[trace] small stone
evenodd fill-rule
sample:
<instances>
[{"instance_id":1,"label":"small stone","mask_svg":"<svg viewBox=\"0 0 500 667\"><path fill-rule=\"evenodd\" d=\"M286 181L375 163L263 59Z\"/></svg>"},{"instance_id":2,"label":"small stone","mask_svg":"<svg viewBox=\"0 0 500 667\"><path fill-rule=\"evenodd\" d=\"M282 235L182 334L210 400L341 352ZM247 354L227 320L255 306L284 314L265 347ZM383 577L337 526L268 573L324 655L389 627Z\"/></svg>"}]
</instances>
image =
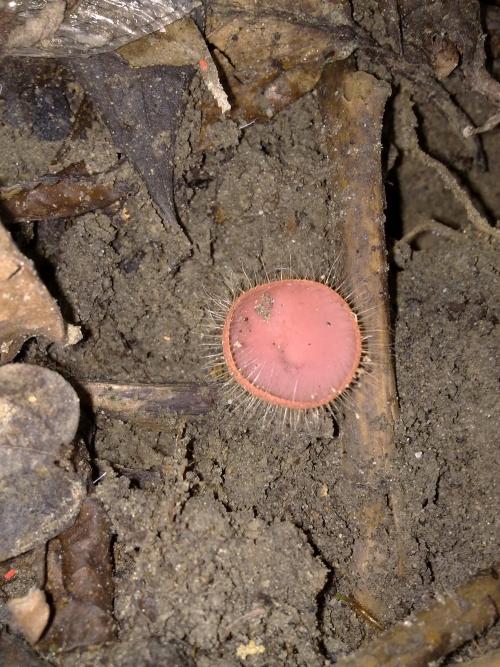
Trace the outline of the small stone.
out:
<instances>
[{"instance_id":1,"label":"small stone","mask_svg":"<svg viewBox=\"0 0 500 667\"><path fill-rule=\"evenodd\" d=\"M79 420L79 400L71 385L58 374L48 369L26 364L8 364L0 368L0 453L2 464L0 468L0 561L9 559L44 543L72 524L85 494L84 484L65 462L70 453L68 446L75 436Z\"/></svg>"},{"instance_id":2,"label":"small stone","mask_svg":"<svg viewBox=\"0 0 500 667\"><path fill-rule=\"evenodd\" d=\"M23 634L30 644L36 643L44 631L49 619L50 613L50 609L45 597L45 593L37 588L28 592L25 596L11 599L6 603L9 610L14 624Z\"/></svg>"}]
</instances>

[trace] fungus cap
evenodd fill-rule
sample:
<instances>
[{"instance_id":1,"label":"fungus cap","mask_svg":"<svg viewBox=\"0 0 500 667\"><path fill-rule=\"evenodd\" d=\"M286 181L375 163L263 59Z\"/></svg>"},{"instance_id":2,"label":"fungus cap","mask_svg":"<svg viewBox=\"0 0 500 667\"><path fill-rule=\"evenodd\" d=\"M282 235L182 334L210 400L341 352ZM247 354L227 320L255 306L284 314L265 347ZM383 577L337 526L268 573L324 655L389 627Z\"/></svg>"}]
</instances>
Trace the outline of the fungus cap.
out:
<instances>
[{"instance_id":1,"label":"fungus cap","mask_svg":"<svg viewBox=\"0 0 500 667\"><path fill-rule=\"evenodd\" d=\"M291 409L316 408L331 402L350 385L360 364L362 343L357 318L347 302L329 286L312 280L292 279L275 281L257 286L241 294L230 307L225 320L222 339L224 358L231 376L249 393L269 403Z\"/></svg>"}]
</instances>

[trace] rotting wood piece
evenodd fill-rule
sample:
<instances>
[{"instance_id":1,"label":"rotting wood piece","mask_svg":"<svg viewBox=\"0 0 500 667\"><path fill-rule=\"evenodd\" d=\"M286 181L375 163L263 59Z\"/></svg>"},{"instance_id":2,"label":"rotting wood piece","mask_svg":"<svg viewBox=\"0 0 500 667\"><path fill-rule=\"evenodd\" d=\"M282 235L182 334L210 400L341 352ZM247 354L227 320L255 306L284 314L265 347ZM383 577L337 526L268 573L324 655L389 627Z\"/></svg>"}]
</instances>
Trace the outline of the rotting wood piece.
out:
<instances>
[{"instance_id":1,"label":"rotting wood piece","mask_svg":"<svg viewBox=\"0 0 500 667\"><path fill-rule=\"evenodd\" d=\"M372 641L366 644L363 648L337 663L339 667L424 667L459 647L493 625L499 619L500 599L500 565L496 565L491 572L480 574L450 594L437 597L436 602L432 607L406 619ZM491 665L499 663L488 662L484 663L479 661L478 665Z\"/></svg>"},{"instance_id":2,"label":"rotting wood piece","mask_svg":"<svg viewBox=\"0 0 500 667\"><path fill-rule=\"evenodd\" d=\"M173 414L198 415L205 414L215 406L215 386L190 383L163 384L127 384L96 382L80 382L79 386L83 392L82 400L90 405L96 411L101 411L126 421L143 422L154 422Z\"/></svg>"},{"instance_id":3,"label":"rotting wood piece","mask_svg":"<svg viewBox=\"0 0 500 667\"><path fill-rule=\"evenodd\" d=\"M388 578L402 572L404 565L395 527L395 520L400 502L397 494L390 488L391 460L394 450L394 424L398 409L393 362L391 356L390 321L387 273L388 269L384 229L384 195L381 166L381 131L385 105L391 90L389 85L364 72L353 72L345 63L332 63L325 68L319 88L321 107L327 133L327 148L331 163L330 181L337 250L341 258L347 291L354 290L353 298L358 311L371 307L365 321L366 328L373 338L368 341L368 357L375 358L369 373L361 377L360 386L352 393L353 409L348 411L342 424L342 437L344 445L343 476L337 491L342 496L341 484L358 486L360 491L357 505L346 509L348 522L355 537L353 553L349 569L345 574L350 592L360 605L382 620L386 615ZM369 378L374 385L366 386Z\"/></svg>"}]
</instances>

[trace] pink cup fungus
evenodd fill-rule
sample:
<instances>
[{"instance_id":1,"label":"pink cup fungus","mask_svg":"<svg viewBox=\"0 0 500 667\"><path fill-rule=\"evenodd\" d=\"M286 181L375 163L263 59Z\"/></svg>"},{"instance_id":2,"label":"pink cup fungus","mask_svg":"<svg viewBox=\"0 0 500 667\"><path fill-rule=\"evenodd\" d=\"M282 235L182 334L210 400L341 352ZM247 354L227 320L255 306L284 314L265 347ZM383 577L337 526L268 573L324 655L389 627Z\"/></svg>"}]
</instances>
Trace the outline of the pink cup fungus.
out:
<instances>
[{"instance_id":1,"label":"pink cup fungus","mask_svg":"<svg viewBox=\"0 0 500 667\"><path fill-rule=\"evenodd\" d=\"M253 397L271 405L298 411L321 408L331 403L351 385L360 365L362 353L362 337L357 318L347 301L328 285L308 279L285 279L258 285L242 293L231 305L225 318L222 335L222 348L224 360L230 375L243 390Z\"/></svg>"}]
</instances>

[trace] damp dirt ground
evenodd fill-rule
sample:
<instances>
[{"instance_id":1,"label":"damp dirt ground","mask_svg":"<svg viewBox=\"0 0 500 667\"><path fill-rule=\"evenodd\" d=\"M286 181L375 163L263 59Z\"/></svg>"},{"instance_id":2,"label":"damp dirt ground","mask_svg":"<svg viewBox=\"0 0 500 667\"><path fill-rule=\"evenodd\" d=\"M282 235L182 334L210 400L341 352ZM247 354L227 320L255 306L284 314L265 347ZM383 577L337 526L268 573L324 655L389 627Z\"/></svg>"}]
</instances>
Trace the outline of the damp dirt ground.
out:
<instances>
[{"instance_id":1,"label":"damp dirt ground","mask_svg":"<svg viewBox=\"0 0 500 667\"><path fill-rule=\"evenodd\" d=\"M355 537L348 522L349 506L364 490L341 485L342 424L325 417L311 431L263 428L259 415L247 420L243 409L221 400L212 413L199 417L166 417L154 423L126 422L100 415L85 430L95 478L107 473L93 488L109 515L112 527L117 640L108 645L45 658L61 666L196 665L200 667L231 667L241 664L245 649L254 648L245 665L328 665L377 632L336 596L350 594L343 584ZM130 167L128 175L135 191L120 210L87 214L70 221L27 224L17 228L16 238L35 263L69 321L82 327L84 340L70 349L31 340L21 359L57 369L68 378L130 382L205 381L218 373L206 369L204 326L208 321L209 294L226 296L228 282L290 265L295 272L321 275L336 261L332 253L335 220L329 215L328 172L322 123L314 93L301 99L267 123L240 128L229 120L211 128L210 149L199 147L203 86L195 79L177 140L175 205L183 230L165 227L139 176ZM401 415L397 425L396 484L405 492L402 513L407 576L387 598L387 622L427 605L436 593L450 590L495 561L495 504L498 500L495 469L498 429L495 420L498 336L498 259L489 243L468 232L453 239L429 235L392 257L390 266L395 358ZM60 158L65 131L46 134L4 104L0 123L1 185L28 180L84 158L91 170L103 170L117 162L117 151L97 115L83 137L73 140ZM388 204L388 248L423 215L455 226L466 225L463 211L430 173L399 159L386 176ZM466 175L494 218L500 217L499 130L484 137L491 170L484 175L470 167ZM430 109L426 116L426 143L441 158L458 161L461 141L447 130L446 121ZM498 645L500 632L495 628L447 660L450 664ZM488 116L476 99L469 100L471 114Z\"/></svg>"}]
</instances>

